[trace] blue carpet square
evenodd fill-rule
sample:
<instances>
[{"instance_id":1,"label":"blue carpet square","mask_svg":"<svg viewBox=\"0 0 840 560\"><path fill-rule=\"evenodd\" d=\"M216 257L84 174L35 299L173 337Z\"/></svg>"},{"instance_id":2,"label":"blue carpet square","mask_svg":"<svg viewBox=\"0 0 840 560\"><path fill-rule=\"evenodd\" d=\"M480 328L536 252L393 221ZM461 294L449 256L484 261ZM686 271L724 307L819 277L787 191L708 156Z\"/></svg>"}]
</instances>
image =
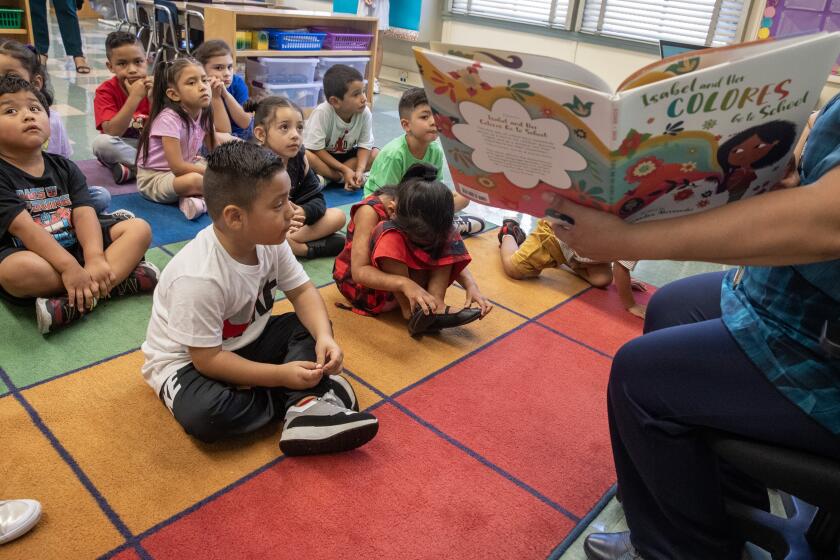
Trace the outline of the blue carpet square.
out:
<instances>
[{"instance_id":1,"label":"blue carpet square","mask_svg":"<svg viewBox=\"0 0 840 560\"><path fill-rule=\"evenodd\" d=\"M151 226L153 237L151 246L158 246L191 239L201 230L212 223L207 213L193 221L187 220L181 212L176 204L169 205L152 202L144 198L137 193L122 195L112 197L111 208L123 208L134 212L137 217L146 220Z\"/></svg>"}]
</instances>

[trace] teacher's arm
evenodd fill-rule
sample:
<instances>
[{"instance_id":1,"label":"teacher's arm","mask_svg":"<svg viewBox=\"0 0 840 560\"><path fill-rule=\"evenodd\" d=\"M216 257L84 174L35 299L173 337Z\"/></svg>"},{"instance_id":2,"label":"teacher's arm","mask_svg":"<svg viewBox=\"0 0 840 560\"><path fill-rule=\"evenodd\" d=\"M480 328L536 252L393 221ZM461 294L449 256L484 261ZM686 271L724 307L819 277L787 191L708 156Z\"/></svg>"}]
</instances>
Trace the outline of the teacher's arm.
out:
<instances>
[{"instance_id":1,"label":"teacher's arm","mask_svg":"<svg viewBox=\"0 0 840 560\"><path fill-rule=\"evenodd\" d=\"M701 261L745 265L776 266L816 262L840 258L840 167L836 167L810 186L772 192L743 200L715 209L682 217L629 225L616 216L587 208L557 197L553 206L557 212L569 216L575 224L567 228L556 224L554 228L556 235L583 256L600 261L629 260L664 260Z\"/></svg>"}]
</instances>

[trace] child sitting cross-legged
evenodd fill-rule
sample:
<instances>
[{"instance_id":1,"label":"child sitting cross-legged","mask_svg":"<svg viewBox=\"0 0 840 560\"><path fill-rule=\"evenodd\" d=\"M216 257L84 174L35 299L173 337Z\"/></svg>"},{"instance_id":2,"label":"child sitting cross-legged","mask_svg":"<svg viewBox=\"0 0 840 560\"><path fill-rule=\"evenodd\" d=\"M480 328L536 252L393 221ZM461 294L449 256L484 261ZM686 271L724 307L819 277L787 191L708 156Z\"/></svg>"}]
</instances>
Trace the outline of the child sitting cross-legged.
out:
<instances>
[{"instance_id":1,"label":"child sitting cross-legged","mask_svg":"<svg viewBox=\"0 0 840 560\"><path fill-rule=\"evenodd\" d=\"M637 263L633 261L618 261L614 263L593 261L580 256L556 237L550 223L546 220L538 220L536 228L527 237L515 219L504 219L498 233L503 269L508 276L514 279L522 279L538 277L546 268L556 268L565 265L595 288L606 288L614 281L623 306L632 314L644 320L646 310L646 306L636 303L633 290L646 291L643 285L632 280L630 273Z\"/></svg>"},{"instance_id":2,"label":"child sitting cross-legged","mask_svg":"<svg viewBox=\"0 0 840 560\"><path fill-rule=\"evenodd\" d=\"M187 219L193 220L207 212L203 197L203 176L206 165L199 153L203 145L209 150L222 140L221 135L215 131L213 111L211 105L212 95L220 95L220 88L211 93L210 82L202 65L193 59L184 57L171 62L161 61L155 69L150 121L143 130L137 148L137 184L140 194L152 201L165 204L179 202L179 207Z\"/></svg>"},{"instance_id":3,"label":"child sitting cross-legged","mask_svg":"<svg viewBox=\"0 0 840 560\"><path fill-rule=\"evenodd\" d=\"M416 164L410 168L399 185L383 187L352 207L346 246L336 259L333 276L341 293L351 302L353 311L363 315L375 315L399 307L412 336L435 332L445 328L464 325L484 316L492 307L482 295L475 281L466 269L471 258L458 231L453 225L453 196L445 185L436 180L437 170L429 164ZM446 290L456 279L466 291L465 308L453 313L444 302ZM478 304L478 308L469 307L473 303Z\"/></svg>"},{"instance_id":4,"label":"child sitting cross-legged","mask_svg":"<svg viewBox=\"0 0 840 560\"><path fill-rule=\"evenodd\" d=\"M0 82L0 295L16 303L26 303L34 299L39 332L46 333L73 321L94 308L98 300L112 296L152 291L157 282L158 272L154 265L141 260L151 241L149 225L137 218L118 222L112 218L99 219L93 209L84 176L76 165L63 157L42 152L42 147L49 136L50 125L46 101L37 87L18 77L5 77Z\"/></svg>"},{"instance_id":5,"label":"child sitting cross-legged","mask_svg":"<svg viewBox=\"0 0 840 560\"><path fill-rule=\"evenodd\" d=\"M309 118L304 138L309 163L317 174L329 181L344 183L344 188L349 191L357 190L364 185L364 173L369 170L379 151L373 146L372 115L367 103L363 78L359 71L346 65L336 64L328 69L323 78L324 94L327 100L314 109Z\"/></svg>"},{"instance_id":6,"label":"child sitting cross-legged","mask_svg":"<svg viewBox=\"0 0 840 560\"><path fill-rule=\"evenodd\" d=\"M303 117L301 110L285 97L271 96L262 99L258 104L248 106L255 112L254 140L281 156L286 166L291 182L290 200L295 213L294 224L287 238L289 245L296 256L308 258L334 257L344 248L345 237L338 232L344 225L346 220L344 212L337 208L327 208L320 181L308 163L302 143Z\"/></svg>"},{"instance_id":7,"label":"child sitting cross-legged","mask_svg":"<svg viewBox=\"0 0 840 560\"><path fill-rule=\"evenodd\" d=\"M407 90L402 94L398 107L400 122L405 134L394 139L384 146L373 165L364 188L364 196L369 196L382 187L397 184L412 165L420 163L431 164L436 170L436 179L443 182L443 168L445 161L443 149L438 140L438 132L433 113L424 89L416 87ZM478 217L469 215L459 215L454 218L454 224L460 233L465 236L478 234L485 229L485 221ZM452 193L455 212L461 211L469 204L469 200L457 193Z\"/></svg>"},{"instance_id":8,"label":"child sitting cross-legged","mask_svg":"<svg viewBox=\"0 0 840 560\"><path fill-rule=\"evenodd\" d=\"M207 443L254 431L276 419L285 419L279 447L287 456L344 451L363 445L377 434L378 420L370 414L358 411L358 403L350 383L337 374L342 370L343 354L334 337L323 299L293 255L286 240L294 213L289 201L290 183L281 158L264 148L243 141L223 144L209 154L203 194L213 222L177 253L161 275L144 344L144 377L187 433ZM295 312L271 316L276 290L284 291Z\"/></svg>"}]
</instances>

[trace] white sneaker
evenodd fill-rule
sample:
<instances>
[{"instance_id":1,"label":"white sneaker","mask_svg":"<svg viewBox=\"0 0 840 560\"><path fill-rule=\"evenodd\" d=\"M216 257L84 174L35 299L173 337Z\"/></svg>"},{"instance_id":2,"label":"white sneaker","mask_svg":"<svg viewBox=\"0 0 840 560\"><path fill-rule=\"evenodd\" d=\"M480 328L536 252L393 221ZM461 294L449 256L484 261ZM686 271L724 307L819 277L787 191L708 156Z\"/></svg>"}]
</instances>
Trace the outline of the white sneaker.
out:
<instances>
[{"instance_id":1,"label":"white sneaker","mask_svg":"<svg viewBox=\"0 0 840 560\"><path fill-rule=\"evenodd\" d=\"M379 78L375 78L373 86L373 94L380 94L381 89L380 87L380 83L378 79Z\"/></svg>"},{"instance_id":2,"label":"white sneaker","mask_svg":"<svg viewBox=\"0 0 840 560\"><path fill-rule=\"evenodd\" d=\"M188 197L181 197L179 204L179 208L188 220L193 220L207 212L206 204L203 197L197 196L192 196Z\"/></svg>"},{"instance_id":3,"label":"white sneaker","mask_svg":"<svg viewBox=\"0 0 840 560\"><path fill-rule=\"evenodd\" d=\"M37 500L23 499L11 500L0 501L0 544L11 541L23 535L33 528L40 519L42 511L41 505Z\"/></svg>"},{"instance_id":4,"label":"white sneaker","mask_svg":"<svg viewBox=\"0 0 840 560\"><path fill-rule=\"evenodd\" d=\"M293 406L287 411L279 448L286 456L294 456L341 452L350 450L365 444L375 436L378 430L378 420L373 415L363 412L356 412L345 407L343 401L331 390L319 398L313 398L301 406Z\"/></svg>"}]
</instances>

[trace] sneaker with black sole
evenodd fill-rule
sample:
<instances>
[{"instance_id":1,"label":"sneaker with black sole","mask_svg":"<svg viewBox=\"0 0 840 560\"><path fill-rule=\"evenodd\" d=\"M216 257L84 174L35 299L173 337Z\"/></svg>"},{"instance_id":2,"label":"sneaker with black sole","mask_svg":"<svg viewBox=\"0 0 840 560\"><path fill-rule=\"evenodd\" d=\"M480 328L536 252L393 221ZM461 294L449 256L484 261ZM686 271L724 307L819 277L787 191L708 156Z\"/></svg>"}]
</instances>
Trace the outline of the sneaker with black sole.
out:
<instances>
[{"instance_id":1,"label":"sneaker with black sole","mask_svg":"<svg viewBox=\"0 0 840 560\"><path fill-rule=\"evenodd\" d=\"M83 316L75 306L70 306L68 296L64 296L45 298L36 298L35 305L36 317L38 329L41 334L47 334L67 325ZM97 302L94 299L94 308Z\"/></svg>"},{"instance_id":2,"label":"sneaker with black sole","mask_svg":"<svg viewBox=\"0 0 840 560\"><path fill-rule=\"evenodd\" d=\"M152 292L157 285L160 274L160 270L152 263L143 260L137 266L129 275L128 277L112 289L111 295L121 296Z\"/></svg>"},{"instance_id":3,"label":"sneaker with black sole","mask_svg":"<svg viewBox=\"0 0 840 560\"><path fill-rule=\"evenodd\" d=\"M318 240L306 242L307 251L306 259L312 259L326 257L335 257L342 251L345 245L346 239L344 235L339 233L336 233Z\"/></svg>"},{"instance_id":4,"label":"sneaker with black sole","mask_svg":"<svg viewBox=\"0 0 840 560\"><path fill-rule=\"evenodd\" d=\"M519 247L526 239L526 235L521 228L519 222L513 219L504 219L498 233L498 239L501 246L502 238L506 235L511 235Z\"/></svg>"},{"instance_id":5,"label":"sneaker with black sole","mask_svg":"<svg viewBox=\"0 0 840 560\"><path fill-rule=\"evenodd\" d=\"M342 452L354 449L363 445L375 437L378 430L378 419L371 414L348 409L334 391L330 390L321 397L311 397L302 404L290 407L286 413L283 430L279 445L282 452L288 456L296 456Z\"/></svg>"},{"instance_id":6,"label":"sneaker with black sole","mask_svg":"<svg viewBox=\"0 0 840 560\"><path fill-rule=\"evenodd\" d=\"M136 179L136 167L120 163L114 163L110 168L115 183L119 185L129 182Z\"/></svg>"},{"instance_id":7,"label":"sneaker with black sole","mask_svg":"<svg viewBox=\"0 0 840 560\"><path fill-rule=\"evenodd\" d=\"M462 237L467 237L475 235L482 232L485 229L486 225L484 220L476 216L462 214L460 215L456 215L453 221L453 225L457 228Z\"/></svg>"}]
</instances>

